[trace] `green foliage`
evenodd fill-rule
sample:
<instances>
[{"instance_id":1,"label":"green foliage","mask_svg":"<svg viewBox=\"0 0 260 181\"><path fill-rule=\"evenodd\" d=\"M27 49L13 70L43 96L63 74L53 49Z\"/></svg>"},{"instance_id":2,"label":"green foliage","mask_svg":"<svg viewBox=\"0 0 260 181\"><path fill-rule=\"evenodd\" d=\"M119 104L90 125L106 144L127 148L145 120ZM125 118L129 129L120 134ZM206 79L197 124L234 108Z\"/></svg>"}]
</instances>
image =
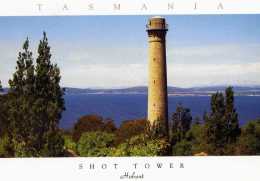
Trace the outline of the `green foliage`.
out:
<instances>
[{"instance_id":1,"label":"green foliage","mask_svg":"<svg viewBox=\"0 0 260 181\"><path fill-rule=\"evenodd\" d=\"M234 95L232 88L228 87L225 92L225 96L221 93L217 93L212 95L211 100L211 111L209 114L205 114L204 118L205 122L205 133L204 131L205 142L208 147L206 151L210 154L219 155L230 154L234 151L230 145L235 144L240 134L240 130L239 125L238 116L234 107Z\"/></svg>"},{"instance_id":2,"label":"green foliage","mask_svg":"<svg viewBox=\"0 0 260 181\"><path fill-rule=\"evenodd\" d=\"M8 100L7 102L8 95L6 94L1 94L2 90L3 91L1 83L1 80L0 83L0 157L9 157L13 156L13 151L11 147L11 141L8 135L8 133L12 130L8 130L9 126L7 110L8 106Z\"/></svg>"},{"instance_id":3,"label":"green foliage","mask_svg":"<svg viewBox=\"0 0 260 181\"><path fill-rule=\"evenodd\" d=\"M227 133L227 143L230 144L236 143L237 140L241 133L241 128L240 130L239 124L238 115L234 106L234 93L232 89L232 87L228 87L225 92L226 96L225 107L225 117Z\"/></svg>"},{"instance_id":4,"label":"green foliage","mask_svg":"<svg viewBox=\"0 0 260 181\"><path fill-rule=\"evenodd\" d=\"M8 116L7 111L7 101L8 95L5 94L3 95L0 94L0 157L9 157L13 156L13 151L11 145L11 141L8 135L12 130L7 129L9 128Z\"/></svg>"},{"instance_id":5,"label":"green foliage","mask_svg":"<svg viewBox=\"0 0 260 181\"><path fill-rule=\"evenodd\" d=\"M205 128L204 125L197 122L198 123L196 123L192 125L190 130L186 133L186 140L190 142L192 146L191 149L192 156L193 155L201 152L205 152L203 151L207 150L207 145L205 144L204 137L203 133Z\"/></svg>"},{"instance_id":6,"label":"green foliage","mask_svg":"<svg viewBox=\"0 0 260 181\"><path fill-rule=\"evenodd\" d=\"M7 133L8 122L7 119L7 95L1 95L0 93L0 137L6 133Z\"/></svg>"},{"instance_id":7,"label":"green foliage","mask_svg":"<svg viewBox=\"0 0 260 181\"><path fill-rule=\"evenodd\" d=\"M46 35L46 33L43 33L43 39L40 41L38 49L38 56L36 60L36 66L33 65L32 53L29 49L29 39L26 40L23 46L23 51L19 53L16 69L16 71L13 75L13 79L9 80L10 90L8 94L8 107L9 135L15 156L27 157L36 156L60 156L63 152L63 140L58 128L58 126L62 111L65 109L63 96L65 91L59 85L61 77L59 69L55 63L55 65L51 63L51 58L50 49Z\"/></svg>"},{"instance_id":8,"label":"green foliage","mask_svg":"<svg viewBox=\"0 0 260 181\"><path fill-rule=\"evenodd\" d=\"M208 148L206 144L205 144L203 132L204 132L204 125L199 123L200 122L195 122L187 132L183 135L181 139L174 144L172 146L172 155L180 156L184 156L193 155L198 153L203 152Z\"/></svg>"},{"instance_id":9,"label":"green foliage","mask_svg":"<svg viewBox=\"0 0 260 181\"><path fill-rule=\"evenodd\" d=\"M60 154L57 152L63 152L63 148L62 143L64 142L58 128L61 117L62 111L65 110L64 101L63 94L64 96L64 89L61 88L59 84L61 78L59 69L57 64L51 64L51 59L50 46L48 45L48 41L45 31L43 34L43 38L40 42L38 48L38 56L36 60L35 77L35 86L34 95L36 96L36 100L33 104L32 109L36 115L36 119L37 123L36 128L38 132L37 136L37 150L44 149L50 150L42 152L46 155L51 156L56 156Z\"/></svg>"},{"instance_id":10,"label":"green foliage","mask_svg":"<svg viewBox=\"0 0 260 181\"><path fill-rule=\"evenodd\" d=\"M180 104L176 107L176 112L173 113L172 118L172 134L171 141L173 145L182 140L185 139L185 136L188 130L190 129L192 118L191 114L189 109L184 107Z\"/></svg>"},{"instance_id":11,"label":"green foliage","mask_svg":"<svg viewBox=\"0 0 260 181\"><path fill-rule=\"evenodd\" d=\"M11 149L10 146L10 142L9 137L5 134L3 135L1 135L0 140L0 157L11 157L12 155L13 154L9 152L11 152L10 149Z\"/></svg>"},{"instance_id":12,"label":"green foliage","mask_svg":"<svg viewBox=\"0 0 260 181\"><path fill-rule=\"evenodd\" d=\"M45 143L44 146L43 150L41 151L41 155L45 157L60 157L64 155L65 154L64 145L64 140L62 135L60 131L58 130L56 131L51 131L48 133L46 135L47 138Z\"/></svg>"},{"instance_id":13,"label":"green foliage","mask_svg":"<svg viewBox=\"0 0 260 181\"><path fill-rule=\"evenodd\" d=\"M165 139L148 139L150 138L143 134L141 135L135 136L123 143L119 145L115 148L111 150L110 156L160 156L167 155L169 150L169 144L167 140Z\"/></svg>"},{"instance_id":14,"label":"green foliage","mask_svg":"<svg viewBox=\"0 0 260 181\"><path fill-rule=\"evenodd\" d=\"M32 126L35 122L34 116L31 108L34 99L32 94L32 90L34 85L33 79L34 75L34 69L33 62L32 53L29 49L29 42L28 37L23 46L23 51L19 52L15 74L14 72L13 77L9 82L10 88L8 98L8 120L9 124L8 127L10 140L12 140L11 144L14 150L14 156L19 155L32 156L35 150L32 144L33 140L33 130Z\"/></svg>"},{"instance_id":15,"label":"green foliage","mask_svg":"<svg viewBox=\"0 0 260 181\"><path fill-rule=\"evenodd\" d=\"M87 132L82 134L78 142L77 149L78 152L80 156L108 156L114 143L115 137L115 135L111 133L101 132L102 131L98 131L94 132Z\"/></svg>"},{"instance_id":16,"label":"green foliage","mask_svg":"<svg viewBox=\"0 0 260 181\"><path fill-rule=\"evenodd\" d=\"M246 124L242 129L242 133L239 139L237 149L237 154L242 155L260 155L260 120L255 120L257 121L251 121Z\"/></svg>"},{"instance_id":17,"label":"green foliage","mask_svg":"<svg viewBox=\"0 0 260 181\"><path fill-rule=\"evenodd\" d=\"M184 107L180 104L178 104L176 108L176 112L173 113L172 118L172 125L171 136L172 154L175 155L191 155L192 144L191 143L186 137L187 132L190 130L192 119L192 117L189 109Z\"/></svg>"},{"instance_id":18,"label":"green foliage","mask_svg":"<svg viewBox=\"0 0 260 181\"><path fill-rule=\"evenodd\" d=\"M81 135L85 132L106 131L104 132L112 133L116 131L116 127L114 124L113 120L108 119L106 120L102 120L104 119L100 116L94 115L85 115L87 116L83 116L80 118L79 119L74 126L72 134L73 136L73 140L76 142L80 139Z\"/></svg>"},{"instance_id":19,"label":"green foliage","mask_svg":"<svg viewBox=\"0 0 260 181\"><path fill-rule=\"evenodd\" d=\"M191 142L186 140L187 139L184 139L180 141L175 144L173 148L173 152L172 154L176 156L188 156L192 155L192 144Z\"/></svg>"},{"instance_id":20,"label":"green foliage","mask_svg":"<svg viewBox=\"0 0 260 181\"><path fill-rule=\"evenodd\" d=\"M63 136L64 140L64 145L66 150L71 150L76 153L77 151L77 146L76 141L75 143L70 135L65 135Z\"/></svg>"}]
</instances>

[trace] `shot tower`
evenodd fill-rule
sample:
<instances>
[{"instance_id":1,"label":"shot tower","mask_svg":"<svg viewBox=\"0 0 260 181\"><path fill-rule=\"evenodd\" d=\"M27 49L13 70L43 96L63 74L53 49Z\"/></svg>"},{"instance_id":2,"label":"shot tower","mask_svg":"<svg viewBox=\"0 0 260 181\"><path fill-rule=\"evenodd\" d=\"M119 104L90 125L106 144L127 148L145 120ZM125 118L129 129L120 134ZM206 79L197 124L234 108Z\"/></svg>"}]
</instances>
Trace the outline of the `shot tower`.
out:
<instances>
[{"instance_id":1,"label":"shot tower","mask_svg":"<svg viewBox=\"0 0 260 181\"><path fill-rule=\"evenodd\" d=\"M167 85L167 81L166 58L166 45L165 38L168 27L164 18L157 16L150 18L146 27L147 27L149 47L149 65L148 100L148 120L152 126L156 125L157 121L161 121L162 125L164 125L168 132L168 108Z\"/></svg>"}]
</instances>

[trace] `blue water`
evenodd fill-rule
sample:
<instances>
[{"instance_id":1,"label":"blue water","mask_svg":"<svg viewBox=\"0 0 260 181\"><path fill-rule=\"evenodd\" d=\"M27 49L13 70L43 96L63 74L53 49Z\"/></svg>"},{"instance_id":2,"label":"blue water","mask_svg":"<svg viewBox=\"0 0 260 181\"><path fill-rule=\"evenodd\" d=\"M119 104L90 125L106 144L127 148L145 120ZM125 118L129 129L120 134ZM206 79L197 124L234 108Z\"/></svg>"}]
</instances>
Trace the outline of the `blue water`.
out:
<instances>
[{"instance_id":1,"label":"blue water","mask_svg":"<svg viewBox=\"0 0 260 181\"><path fill-rule=\"evenodd\" d=\"M60 127L65 128L71 128L78 118L84 115L89 114L96 114L101 116L105 118L110 118L115 121L116 125L120 125L120 122L126 120L142 118L146 117L147 110L147 95L135 94L92 94L77 94L73 95L65 95L66 106L66 110L63 114L62 119L60 123ZM193 117L198 116L202 117L202 116L205 111L209 111L210 105L210 97L198 96L169 96L169 117L174 112L177 104L181 102L183 106L190 108ZM235 105L239 114L240 125L242 125L246 122L253 119L260 118L260 97L254 96L236 96L235 99Z\"/></svg>"}]
</instances>

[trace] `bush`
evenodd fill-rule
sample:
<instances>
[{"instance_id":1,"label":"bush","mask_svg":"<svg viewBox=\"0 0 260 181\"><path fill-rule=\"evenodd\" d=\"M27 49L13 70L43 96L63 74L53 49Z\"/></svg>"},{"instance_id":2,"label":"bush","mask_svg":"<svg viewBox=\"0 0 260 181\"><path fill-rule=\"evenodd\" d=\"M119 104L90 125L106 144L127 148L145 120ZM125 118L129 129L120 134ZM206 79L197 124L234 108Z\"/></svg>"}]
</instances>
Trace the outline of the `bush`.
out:
<instances>
[{"instance_id":1,"label":"bush","mask_svg":"<svg viewBox=\"0 0 260 181\"><path fill-rule=\"evenodd\" d=\"M181 141L176 143L173 147L173 155L180 156L187 156L192 155L192 143L184 139L185 140L181 140Z\"/></svg>"},{"instance_id":2,"label":"bush","mask_svg":"<svg viewBox=\"0 0 260 181\"><path fill-rule=\"evenodd\" d=\"M111 156L160 156L167 155L169 148L169 143L164 139L150 139L146 136L142 134L142 135L135 136L129 140L119 145L115 148L111 149L110 157Z\"/></svg>"},{"instance_id":3,"label":"bush","mask_svg":"<svg viewBox=\"0 0 260 181\"><path fill-rule=\"evenodd\" d=\"M0 137L0 157L8 157L12 156L12 154L11 156L9 152L10 146L10 141L7 135L2 135L4 136Z\"/></svg>"},{"instance_id":4,"label":"bush","mask_svg":"<svg viewBox=\"0 0 260 181\"><path fill-rule=\"evenodd\" d=\"M115 135L111 133L101 132L102 131L98 131L94 132L89 132L83 133L79 140L77 147L77 152L78 152L80 156L107 156L110 152L113 145L115 139Z\"/></svg>"},{"instance_id":5,"label":"bush","mask_svg":"<svg viewBox=\"0 0 260 181\"><path fill-rule=\"evenodd\" d=\"M64 145L66 150L71 150L76 153L77 151L77 144L73 141L71 136L67 135L62 136L64 137Z\"/></svg>"},{"instance_id":6,"label":"bush","mask_svg":"<svg viewBox=\"0 0 260 181\"><path fill-rule=\"evenodd\" d=\"M260 120L255 120L257 121L251 121L246 124L242 129L242 133L239 139L237 149L237 154L242 155L260 155Z\"/></svg>"},{"instance_id":7,"label":"bush","mask_svg":"<svg viewBox=\"0 0 260 181\"><path fill-rule=\"evenodd\" d=\"M205 128L203 124L197 123L196 123L192 125L190 130L187 132L186 137L186 138L189 142L190 140L191 146L192 144L191 151L193 155L199 153L203 152L207 152L208 148L204 140L204 132Z\"/></svg>"},{"instance_id":8,"label":"bush","mask_svg":"<svg viewBox=\"0 0 260 181\"><path fill-rule=\"evenodd\" d=\"M72 135L73 140L76 142L79 140L82 134L82 133L87 132L104 131L110 133L114 132L116 130L116 126L114 124L113 120L107 119L109 120L102 120L104 119L100 116L94 115L87 115L82 117L81 117L74 126Z\"/></svg>"},{"instance_id":9,"label":"bush","mask_svg":"<svg viewBox=\"0 0 260 181\"><path fill-rule=\"evenodd\" d=\"M147 121L143 119L139 119L141 120L131 120L123 121L120 126L116 132L116 142L117 144L121 143L134 136L139 135L143 133L144 133L146 126Z\"/></svg>"},{"instance_id":10,"label":"bush","mask_svg":"<svg viewBox=\"0 0 260 181\"><path fill-rule=\"evenodd\" d=\"M41 154L42 155L46 157L59 157L64 156L65 152L64 145L64 140L62 135L60 131L57 130L57 131L47 135L47 141Z\"/></svg>"}]
</instances>

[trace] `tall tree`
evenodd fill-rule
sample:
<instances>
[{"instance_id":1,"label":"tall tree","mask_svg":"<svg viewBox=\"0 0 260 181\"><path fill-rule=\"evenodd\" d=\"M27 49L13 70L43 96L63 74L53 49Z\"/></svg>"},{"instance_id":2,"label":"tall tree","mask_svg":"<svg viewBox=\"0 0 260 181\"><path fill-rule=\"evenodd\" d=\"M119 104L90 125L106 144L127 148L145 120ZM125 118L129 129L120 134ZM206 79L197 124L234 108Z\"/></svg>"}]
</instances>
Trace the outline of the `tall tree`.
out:
<instances>
[{"instance_id":1,"label":"tall tree","mask_svg":"<svg viewBox=\"0 0 260 181\"><path fill-rule=\"evenodd\" d=\"M180 141L185 138L185 135L190 128L191 124L192 118L190 111L190 109L183 107L180 103L176 108L176 112L173 113L172 118L172 143L175 144L175 143Z\"/></svg>"},{"instance_id":2,"label":"tall tree","mask_svg":"<svg viewBox=\"0 0 260 181\"><path fill-rule=\"evenodd\" d=\"M29 49L29 42L28 37L23 45L23 51L19 52L15 74L14 72L13 77L9 82L10 88L8 98L8 106L9 132L9 136L12 141L12 144L14 151L15 156L31 156L35 155L35 150L33 146L33 141L34 137L33 129L32 125L33 125L35 121L33 116L33 112L31 110L31 105L33 104L34 74L34 69L33 62L32 53Z\"/></svg>"},{"instance_id":3,"label":"tall tree","mask_svg":"<svg viewBox=\"0 0 260 181\"><path fill-rule=\"evenodd\" d=\"M225 96L221 93L217 93L212 95L211 102L211 113L204 115L205 125L205 138L206 142L209 146L208 152L212 154L231 154L235 151L234 144L236 143L241 132L239 125L238 115L235 108L234 103L234 93L232 87L228 87L225 91Z\"/></svg>"},{"instance_id":4,"label":"tall tree","mask_svg":"<svg viewBox=\"0 0 260 181\"><path fill-rule=\"evenodd\" d=\"M11 146L9 137L8 136L8 130L9 126L8 115L7 111L8 95L6 94L0 94L0 157L9 157L13 156L13 150ZM0 92L4 91L3 90L1 86L1 80L0 82Z\"/></svg>"},{"instance_id":5,"label":"tall tree","mask_svg":"<svg viewBox=\"0 0 260 181\"><path fill-rule=\"evenodd\" d=\"M241 135L238 140L237 149L237 153L235 154L242 155L260 155L260 120L253 120L255 121L250 121L245 125L242 128Z\"/></svg>"},{"instance_id":6,"label":"tall tree","mask_svg":"<svg viewBox=\"0 0 260 181\"><path fill-rule=\"evenodd\" d=\"M4 100L2 95L0 93L0 138L2 135L4 130L3 127L5 126L3 126L5 121L4 118L5 120L4 111ZM2 92L2 88L1 81L0 79L0 92Z\"/></svg>"},{"instance_id":7,"label":"tall tree","mask_svg":"<svg viewBox=\"0 0 260 181\"><path fill-rule=\"evenodd\" d=\"M38 56L36 62L36 66L33 65L32 53L29 49L29 39L26 40L23 46L23 52L19 53L17 64L16 71L13 75L13 77L9 82L10 87L9 96L10 97L8 110L10 126L11 130L9 134L11 138L15 156L59 156L63 154L64 141L59 130L58 126L62 111L65 109L63 96L65 91L59 85L61 77L59 69L56 64L52 64L50 60L51 58L50 49L46 35L44 32L43 38L40 42L38 49Z\"/></svg>"},{"instance_id":8,"label":"tall tree","mask_svg":"<svg viewBox=\"0 0 260 181\"><path fill-rule=\"evenodd\" d=\"M204 116L205 124L205 141L208 146L208 150L206 151L212 154L223 154L226 141L226 136L227 138L225 119L224 121L225 108L224 95L221 93L217 92L217 93L212 95L211 100L211 111L209 114L205 114Z\"/></svg>"},{"instance_id":9,"label":"tall tree","mask_svg":"<svg viewBox=\"0 0 260 181\"><path fill-rule=\"evenodd\" d=\"M234 104L234 93L232 87L228 87L225 92L226 96L225 107L225 117L228 134L227 141L228 144L231 144L236 142L238 138L241 133L241 130L239 126L238 114L237 113Z\"/></svg>"},{"instance_id":10,"label":"tall tree","mask_svg":"<svg viewBox=\"0 0 260 181\"><path fill-rule=\"evenodd\" d=\"M64 141L59 131L59 121L62 115L62 111L65 110L64 100L63 96L65 90L59 86L61 80L60 71L56 64L51 63L51 57L50 48L47 37L45 31L43 34L43 38L40 42L38 48L38 56L36 60L35 77L35 90L34 94L36 97L36 101L33 107L33 109L36 114L37 123L36 130L38 132L37 137L38 142L37 145L38 149L41 150L41 155L46 156L59 156L63 149Z\"/></svg>"}]
</instances>

